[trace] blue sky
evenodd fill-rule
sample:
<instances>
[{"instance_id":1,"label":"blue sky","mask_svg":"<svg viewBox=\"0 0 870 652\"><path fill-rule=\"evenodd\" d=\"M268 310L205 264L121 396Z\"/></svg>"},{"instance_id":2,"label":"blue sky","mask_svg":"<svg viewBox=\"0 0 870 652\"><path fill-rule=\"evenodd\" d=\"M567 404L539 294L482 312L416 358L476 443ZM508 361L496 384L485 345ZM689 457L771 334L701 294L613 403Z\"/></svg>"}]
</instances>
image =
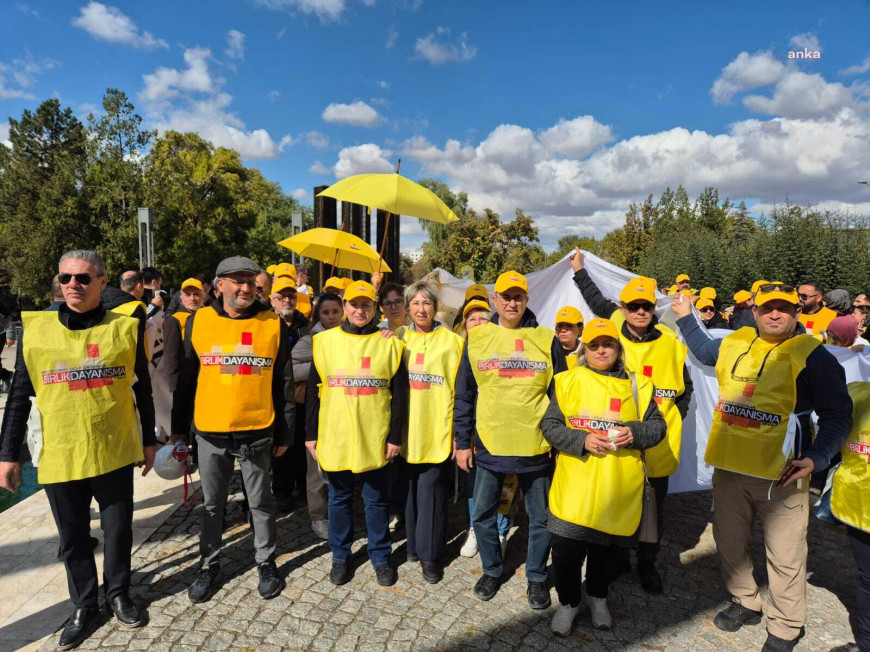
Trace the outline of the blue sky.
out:
<instances>
[{"instance_id":1,"label":"blue sky","mask_svg":"<svg viewBox=\"0 0 870 652\"><path fill-rule=\"evenodd\" d=\"M312 187L348 174L388 170L402 157L402 171L411 177L436 176L456 190L467 190L475 208L491 207L509 216L518 206L535 216L548 249L565 233L600 235L619 225L628 203L682 182L694 196L709 183L734 200L746 199L758 212L781 200L870 213L870 188L855 183L870 173L870 2L666 3L496 2L413 0L213 0L209 2L42 2L4 2L3 38L0 42L0 118L13 117L54 95L83 117L96 108L106 86L124 89L151 127L197 131L219 145L234 147L289 193L310 204ZM403 250L417 245L423 238L415 220L403 219ZM788 60L788 52L807 49L821 52L818 60ZM8 138L6 125L0 127L0 143Z\"/></svg>"}]
</instances>

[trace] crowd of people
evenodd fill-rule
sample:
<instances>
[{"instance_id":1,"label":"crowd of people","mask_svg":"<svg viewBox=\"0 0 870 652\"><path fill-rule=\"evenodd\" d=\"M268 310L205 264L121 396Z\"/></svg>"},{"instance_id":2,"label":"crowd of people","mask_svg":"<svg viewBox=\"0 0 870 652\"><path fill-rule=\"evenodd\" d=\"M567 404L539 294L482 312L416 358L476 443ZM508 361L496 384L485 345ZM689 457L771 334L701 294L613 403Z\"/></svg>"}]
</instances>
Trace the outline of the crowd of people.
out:
<instances>
[{"instance_id":1,"label":"crowd of people","mask_svg":"<svg viewBox=\"0 0 870 652\"><path fill-rule=\"evenodd\" d=\"M817 283L758 282L736 294L726 310L712 287L694 291L686 273L669 289L679 334L656 318L657 281L636 276L614 297L605 296L590 277L579 249L572 255L573 280L594 317L586 322L578 305L557 310L555 328L540 324L529 306L529 281L515 269L500 274L492 291L472 283L451 325L437 285L423 280L404 287L375 274L367 280L330 277L318 294L310 284L306 266L281 263L262 269L247 257L226 257L212 274L185 279L173 296L163 290L161 274L154 268L125 270L111 288L102 259L94 251L74 250L61 257L49 309L22 313L15 365L0 434L0 487L12 491L19 485L22 444L36 416L43 436L34 460L57 525L74 611L61 632L58 649L73 649L85 640L98 618L98 581L89 528L89 504L96 498L105 540L103 576L106 602L123 628L144 626L146 616L130 597L134 466L149 474L161 445L169 465L196 460L204 506L199 536L200 563L187 595L193 604L208 601L220 587L221 546L230 484L238 462L262 599L280 595L285 583L277 569L277 514L307 505L312 530L332 551L329 580L338 586L352 582L353 501L359 487L367 532L367 553L381 587L397 582L390 529L405 528L408 561L419 562L422 579L435 585L444 579L449 499L454 473L465 479L469 530L459 554L480 557L482 572L472 591L483 602L495 597L503 580L510 499L521 496L528 522L525 573L529 608L540 611L551 607L551 583L559 600L550 624L554 635L569 636L580 609L588 608L594 628L611 628L608 586L635 563L642 590L654 595L665 590L658 564L670 476L679 468L683 424L694 394L686 356L714 367L720 390L704 458L713 468L713 533L730 602L713 623L729 633L767 618L766 652L794 649L806 625L806 568L810 489L820 477L834 516L846 525L859 572L856 640L843 650L870 650L870 489L866 459L870 446L870 381L847 384L844 369L823 344L859 348L866 343L868 295L834 290L825 296ZM756 513L763 525L770 598L764 611L748 547ZM707 331L719 328L734 331L720 338Z\"/></svg>"}]
</instances>

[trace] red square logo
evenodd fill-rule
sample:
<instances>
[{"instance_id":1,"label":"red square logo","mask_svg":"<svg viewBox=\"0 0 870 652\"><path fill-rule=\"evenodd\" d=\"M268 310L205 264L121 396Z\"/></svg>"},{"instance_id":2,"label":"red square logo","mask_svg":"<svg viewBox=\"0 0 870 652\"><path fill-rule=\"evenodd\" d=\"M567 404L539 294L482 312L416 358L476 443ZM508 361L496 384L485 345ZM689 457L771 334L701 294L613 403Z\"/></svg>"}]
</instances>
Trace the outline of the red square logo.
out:
<instances>
[{"instance_id":1,"label":"red square logo","mask_svg":"<svg viewBox=\"0 0 870 652\"><path fill-rule=\"evenodd\" d=\"M424 364L424 360L425 354L421 353L417 353L416 356L416 365L422 365Z\"/></svg>"},{"instance_id":2,"label":"red square logo","mask_svg":"<svg viewBox=\"0 0 870 652\"><path fill-rule=\"evenodd\" d=\"M652 378L653 372L653 367L649 365L645 365L643 368L643 374L645 377Z\"/></svg>"},{"instance_id":3,"label":"red square logo","mask_svg":"<svg viewBox=\"0 0 870 652\"><path fill-rule=\"evenodd\" d=\"M99 349L99 344L87 344L87 358L100 358Z\"/></svg>"},{"instance_id":4,"label":"red square logo","mask_svg":"<svg viewBox=\"0 0 870 652\"><path fill-rule=\"evenodd\" d=\"M621 412L621 404L622 400L618 398L611 398L610 401L610 411L615 412Z\"/></svg>"},{"instance_id":5,"label":"red square logo","mask_svg":"<svg viewBox=\"0 0 870 652\"><path fill-rule=\"evenodd\" d=\"M252 332L242 332L241 337L241 344L247 346L251 346L253 341L252 338Z\"/></svg>"},{"instance_id":6,"label":"red square logo","mask_svg":"<svg viewBox=\"0 0 870 652\"><path fill-rule=\"evenodd\" d=\"M814 321L808 321L806 324L806 329L808 330L812 330L814 326Z\"/></svg>"},{"instance_id":7,"label":"red square logo","mask_svg":"<svg viewBox=\"0 0 870 652\"><path fill-rule=\"evenodd\" d=\"M752 397L756 388L756 384L747 384L743 390L742 395L746 397Z\"/></svg>"}]
</instances>

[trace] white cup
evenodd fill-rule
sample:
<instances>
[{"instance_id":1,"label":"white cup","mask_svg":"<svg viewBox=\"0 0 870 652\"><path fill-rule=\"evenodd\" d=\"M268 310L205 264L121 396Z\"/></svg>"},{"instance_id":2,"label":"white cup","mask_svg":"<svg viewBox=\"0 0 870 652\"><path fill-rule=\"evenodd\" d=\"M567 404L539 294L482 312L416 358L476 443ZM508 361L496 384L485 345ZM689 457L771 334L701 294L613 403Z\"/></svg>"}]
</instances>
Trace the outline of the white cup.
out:
<instances>
[{"instance_id":1,"label":"white cup","mask_svg":"<svg viewBox=\"0 0 870 652\"><path fill-rule=\"evenodd\" d=\"M616 438L620 435L620 431L614 428L608 428L607 435L611 442L612 449L615 451L617 448L616 444L614 443Z\"/></svg>"}]
</instances>

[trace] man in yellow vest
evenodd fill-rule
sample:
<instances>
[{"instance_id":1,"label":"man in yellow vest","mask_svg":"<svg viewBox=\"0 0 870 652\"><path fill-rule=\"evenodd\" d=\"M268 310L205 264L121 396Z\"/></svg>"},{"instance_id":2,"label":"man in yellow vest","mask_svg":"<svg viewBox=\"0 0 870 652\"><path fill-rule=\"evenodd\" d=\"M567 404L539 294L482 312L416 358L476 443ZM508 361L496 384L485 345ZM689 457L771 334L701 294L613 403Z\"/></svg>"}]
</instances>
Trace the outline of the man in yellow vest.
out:
<instances>
[{"instance_id":1,"label":"man in yellow vest","mask_svg":"<svg viewBox=\"0 0 870 652\"><path fill-rule=\"evenodd\" d=\"M477 468L474 490L474 511L471 516L484 573L473 588L475 596L485 601L494 597L502 581L503 559L497 526L497 515L505 476L515 472L523 491L529 523L529 532L526 559L527 595L531 609L546 609L550 604L546 565L550 549L551 537L546 525L549 516L548 495L552 470L552 458L540 428L540 422L549 404L549 394L554 373L567 369L564 350L551 329L539 326L533 312L528 309L528 282L524 276L513 270L500 275L495 283L493 302L497 313L489 323L478 326L469 332L468 345L463 352L457 377L454 413L454 431L457 464L467 473L475 463Z\"/></svg>"},{"instance_id":2,"label":"man in yellow vest","mask_svg":"<svg viewBox=\"0 0 870 652\"><path fill-rule=\"evenodd\" d=\"M831 321L837 317L837 313L833 310L824 305L824 296L823 289L820 283L813 281L804 281L798 288L798 296L800 300L801 310L799 319L809 335L819 335L826 330Z\"/></svg>"},{"instance_id":3,"label":"man in yellow vest","mask_svg":"<svg viewBox=\"0 0 870 652\"><path fill-rule=\"evenodd\" d=\"M33 395L43 424L43 445L38 466L38 482L43 485L60 535L62 554L74 611L61 632L58 648L66 651L82 643L100 617L98 606L99 582L89 534L91 500L97 499L104 536L104 577L106 599L122 627L132 628L144 625L144 617L130 598L133 497L133 466L144 461L143 476L152 468L155 450L154 419L148 363L135 319L107 311L100 303L100 293L107 283L104 260L93 251L73 250L61 256L58 278L66 301L55 311L22 313L23 333L16 359L16 367L0 433L0 487L14 492L20 482L19 449L24 438Z\"/></svg>"},{"instance_id":4,"label":"man in yellow vest","mask_svg":"<svg viewBox=\"0 0 870 652\"><path fill-rule=\"evenodd\" d=\"M673 303L679 327L692 353L702 364L715 365L719 393L704 458L713 468L713 531L725 584L733 602L713 619L716 627L733 633L746 624L759 624L762 614L762 602L753 574L749 546L756 512L761 517L765 541L770 602L768 606L768 636L763 652L794 649L806 623L806 573L809 475L815 470L826 469L843 444L851 427L852 400L847 392L844 369L819 341L807 335L798 320L800 313L798 293L794 287L777 282L759 285L753 310L757 326L744 327L721 339L713 339L694 316L688 299L678 296ZM810 412L818 414L818 431L814 435Z\"/></svg>"},{"instance_id":5,"label":"man in yellow vest","mask_svg":"<svg viewBox=\"0 0 870 652\"><path fill-rule=\"evenodd\" d=\"M161 366L163 370L163 377L167 380L171 393L176 390L181 361L184 356L184 336L187 320L200 309L204 306L205 296L202 282L192 277L184 280L181 285L180 298L181 308L168 316L164 322L164 351Z\"/></svg>"},{"instance_id":6,"label":"man in yellow vest","mask_svg":"<svg viewBox=\"0 0 870 652\"><path fill-rule=\"evenodd\" d=\"M576 247L571 262L574 273L573 279L587 304L596 316L611 319L620 325L620 340L625 350L627 367L651 379L656 389L656 401L668 425L666 439L646 453L650 484L655 490L659 535L661 540L665 520L664 505L669 485L669 477L678 469L682 435L682 421L688 411L693 389L692 381L685 363L687 350L671 330L659 324L654 311L656 302L654 280L641 277L632 280L621 291L618 303L604 297L583 266L583 254ZM661 543L640 542L637 549L637 568L643 588L649 593L655 594L663 592L663 583L655 564ZM622 570L630 570L629 561L624 558ZM624 556L628 549L623 547L619 552Z\"/></svg>"},{"instance_id":7,"label":"man in yellow vest","mask_svg":"<svg viewBox=\"0 0 870 652\"><path fill-rule=\"evenodd\" d=\"M198 461L205 509L200 532L201 563L197 578L189 588L188 597L194 604L210 599L220 568L219 556L223 529L224 510L235 460L239 461L253 525L255 554L259 577L258 592L263 599L275 598L285 585L275 566L276 536L275 506L270 487L270 459L285 454L295 418L292 365L289 350L289 334L282 320L256 299L256 278L260 268L248 258L237 256L220 261L216 273L220 298L189 317L185 325L184 356L173 401L172 418L173 435L187 439L190 432L196 435Z\"/></svg>"}]
</instances>

